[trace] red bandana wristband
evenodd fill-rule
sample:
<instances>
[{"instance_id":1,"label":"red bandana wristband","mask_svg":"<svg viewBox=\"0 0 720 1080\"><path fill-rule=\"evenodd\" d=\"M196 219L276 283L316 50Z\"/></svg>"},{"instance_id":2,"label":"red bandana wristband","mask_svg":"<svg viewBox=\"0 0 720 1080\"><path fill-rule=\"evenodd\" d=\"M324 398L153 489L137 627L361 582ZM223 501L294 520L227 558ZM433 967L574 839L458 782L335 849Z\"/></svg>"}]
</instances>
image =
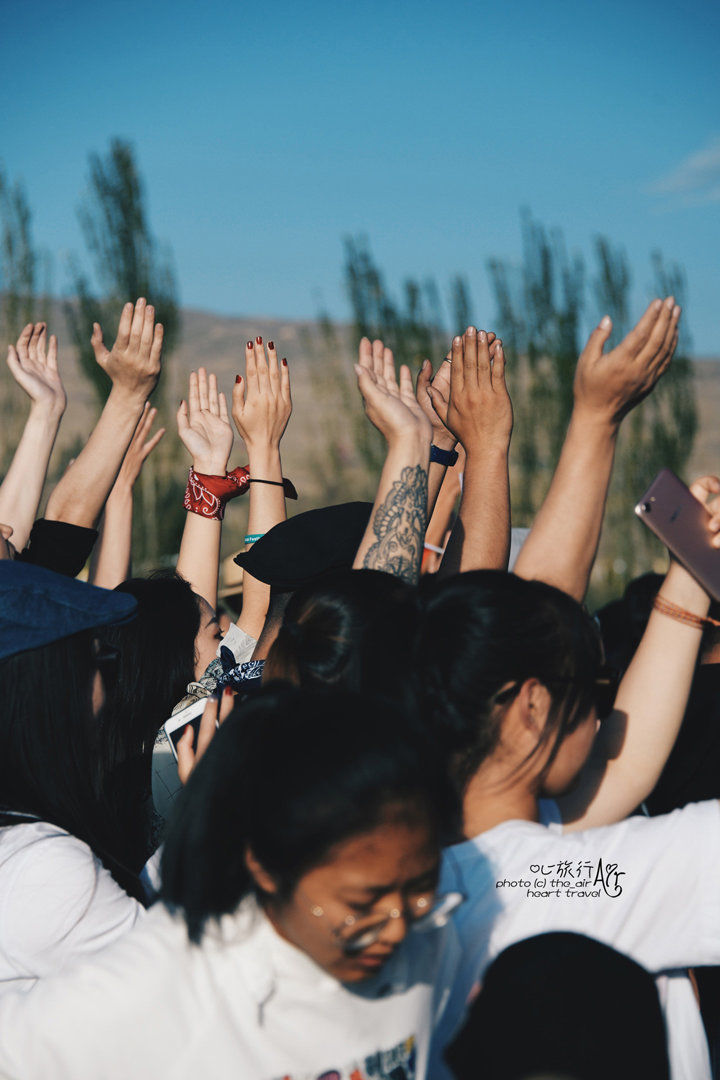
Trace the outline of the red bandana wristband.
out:
<instances>
[{"instance_id":1,"label":"red bandana wristband","mask_svg":"<svg viewBox=\"0 0 720 1080\"><path fill-rule=\"evenodd\" d=\"M224 508L227 501L249 490L250 480L249 467L237 467L237 468L223 476L196 473L191 467L184 499L184 509L209 519L222 520L224 515ZM282 482L286 497L297 500L297 493L291 481L284 478ZM270 481L257 481L270 484Z\"/></svg>"},{"instance_id":2,"label":"red bandana wristband","mask_svg":"<svg viewBox=\"0 0 720 1080\"><path fill-rule=\"evenodd\" d=\"M239 467L223 476L197 473L192 467L190 470L184 500L184 508L203 517L215 520L223 520L225 503L249 489L249 468Z\"/></svg>"}]
</instances>

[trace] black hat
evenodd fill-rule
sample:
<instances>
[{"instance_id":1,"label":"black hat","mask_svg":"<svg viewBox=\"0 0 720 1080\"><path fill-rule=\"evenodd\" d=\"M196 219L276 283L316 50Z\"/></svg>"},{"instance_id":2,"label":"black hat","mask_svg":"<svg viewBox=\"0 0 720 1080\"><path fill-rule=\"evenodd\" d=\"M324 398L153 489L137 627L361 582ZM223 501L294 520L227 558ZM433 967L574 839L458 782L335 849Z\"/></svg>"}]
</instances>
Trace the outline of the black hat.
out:
<instances>
[{"instance_id":1,"label":"black hat","mask_svg":"<svg viewBox=\"0 0 720 1080\"><path fill-rule=\"evenodd\" d=\"M351 567L369 520L372 504L368 502L351 502L304 512L276 525L257 541L249 551L236 555L234 561L252 576L281 592L293 591L320 578L332 570Z\"/></svg>"}]
</instances>

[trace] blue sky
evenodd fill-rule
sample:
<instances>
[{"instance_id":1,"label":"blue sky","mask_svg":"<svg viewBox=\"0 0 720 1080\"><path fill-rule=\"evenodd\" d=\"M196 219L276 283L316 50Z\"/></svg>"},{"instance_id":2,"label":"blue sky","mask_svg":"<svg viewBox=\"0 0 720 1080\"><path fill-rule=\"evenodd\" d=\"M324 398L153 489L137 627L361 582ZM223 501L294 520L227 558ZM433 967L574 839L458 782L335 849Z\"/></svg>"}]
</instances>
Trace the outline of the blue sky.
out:
<instances>
[{"instance_id":1,"label":"blue sky","mask_svg":"<svg viewBox=\"0 0 720 1080\"><path fill-rule=\"evenodd\" d=\"M57 289L66 285L66 259L84 250L75 212L86 185L88 152L105 152L113 135L132 141L145 180L153 232L173 248L183 304L229 314L313 317L322 304L338 317L349 314L342 283L342 236L365 234L393 289L407 276L436 278L443 288L457 271L469 277L476 321L492 324L494 306L485 264L492 255L517 260L521 251L520 208L526 205L543 224L562 227L570 248L589 254L598 232L625 248L633 270L635 309L642 307L653 284L649 254L656 249L684 266L688 281L687 315L698 354L720 354L720 82L716 68L720 37L720 4L713 2L516 0L512 3L408 2L379 3L193 2L1 0L0 58L5 104L0 121L0 156L10 177L24 182L34 214L35 238L53 254ZM588 320L599 314L590 300Z\"/></svg>"}]
</instances>

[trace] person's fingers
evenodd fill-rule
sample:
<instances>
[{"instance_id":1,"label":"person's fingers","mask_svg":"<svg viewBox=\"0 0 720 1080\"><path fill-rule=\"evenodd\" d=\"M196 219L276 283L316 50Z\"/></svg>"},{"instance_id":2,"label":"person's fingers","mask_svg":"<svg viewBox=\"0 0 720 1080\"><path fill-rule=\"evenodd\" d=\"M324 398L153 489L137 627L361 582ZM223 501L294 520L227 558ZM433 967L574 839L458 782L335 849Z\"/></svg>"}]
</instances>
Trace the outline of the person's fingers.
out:
<instances>
[{"instance_id":1,"label":"person's fingers","mask_svg":"<svg viewBox=\"0 0 720 1080\"><path fill-rule=\"evenodd\" d=\"M100 323L93 323L93 331L90 342L94 352L95 356L97 362L101 362L107 354L108 351L104 344L103 335Z\"/></svg>"},{"instance_id":2,"label":"person's fingers","mask_svg":"<svg viewBox=\"0 0 720 1080\"><path fill-rule=\"evenodd\" d=\"M216 732L217 728L219 703L217 697L209 697L200 722L195 755L195 764L203 756Z\"/></svg>"},{"instance_id":3,"label":"person's fingers","mask_svg":"<svg viewBox=\"0 0 720 1080\"><path fill-rule=\"evenodd\" d=\"M668 362L672 355L673 349L673 340L677 337L679 320L681 315L681 309L679 305L675 305L666 333L665 338L659 351L659 357L662 363Z\"/></svg>"},{"instance_id":4,"label":"person's fingers","mask_svg":"<svg viewBox=\"0 0 720 1080\"><path fill-rule=\"evenodd\" d=\"M157 414L157 409L151 409L150 403L146 401L143 408L143 411L136 427L131 443L142 443L147 435L152 424L152 421ZM149 416L152 411L152 417Z\"/></svg>"},{"instance_id":5,"label":"person's fingers","mask_svg":"<svg viewBox=\"0 0 720 1080\"><path fill-rule=\"evenodd\" d=\"M700 501L704 504L708 496L712 494L716 495L720 494L720 478L712 475L707 475L696 479L691 483L690 488L691 493Z\"/></svg>"},{"instance_id":6,"label":"person's fingers","mask_svg":"<svg viewBox=\"0 0 720 1080\"><path fill-rule=\"evenodd\" d=\"M136 302L130 330L129 346L135 351L139 348L143 330L146 302L145 298L140 297Z\"/></svg>"},{"instance_id":7,"label":"person's fingers","mask_svg":"<svg viewBox=\"0 0 720 1080\"><path fill-rule=\"evenodd\" d=\"M187 782L196 762L196 755L193 748L194 742L194 731L192 724L188 724L184 732L175 745L177 757L177 768L179 779L183 785Z\"/></svg>"},{"instance_id":8,"label":"person's fingers","mask_svg":"<svg viewBox=\"0 0 720 1080\"><path fill-rule=\"evenodd\" d=\"M34 330L34 324L30 323L23 328L16 342L16 352L21 362L24 362L28 357L28 346Z\"/></svg>"},{"instance_id":9,"label":"person's fingers","mask_svg":"<svg viewBox=\"0 0 720 1080\"><path fill-rule=\"evenodd\" d=\"M469 385L476 385L478 381L478 330L473 326L469 326L466 330L462 340L464 344L462 365L464 382Z\"/></svg>"},{"instance_id":10,"label":"person's fingers","mask_svg":"<svg viewBox=\"0 0 720 1080\"><path fill-rule=\"evenodd\" d=\"M504 385L505 381L505 362L504 351L500 343L496 348L494 353L492 365L492 383L494 388Z\"/></svg>"},{"instance_id":11,"label":"person's fingers","mask_svg":"<svg viewBox=\"0 0 720 1080\"><path fill-rule=\"evenodd\" d=\"M188 407L186 401L183 399L180 403L176 416L178 432L181 436L189 428L188 415Z\"/></svg>"},{"instance_id":12,"label":"person's fingers","mask_svg":"<svg viewBox=\"0 0 720 1080\"><path fill-rule=\"evenodd\" d=\"M35 325L28 347L28 352L31 359L40 364L44 364L45 360L45 336L46 326L43 322Z\"/></svg>"},{"instance_id":13,"label":"person's fingers","mask_svg":"<svg viewBox=\"0 0 720 1080\"><path fill-rule=\"evenodd\" d=\"M373 368L369 368L356 364L354 367L358 381L358 386L364 399L374 396L378 390L377 377Z\"/></svg>"},{"instance_id":14,"label":"person's fingers","mask_svg":"<svg viewBox=\"0 0 720 1080\"><path fill-rule=\"evenodd\" d=\"M363 337L360 341L358 349L358 361L361 367L371 367L373 362L373 356L372 345L370 341L367 337Z\"/></svg>"},{"instance_id":15,"label":"person's fingers","mask_svg":"<svg viewBox=\"0 0 720 1080\"><path fill-rule=\"evenodd\" d=\"M156 323L154 329L152 345L150 352L150 360L153 366L160 367L162 348L164 337L164 327L162 323Z\"/></svg>"},{"instance_id":16,"label":"person's fingers","mask_svg":"<svg viewBox=\"0 0 720 1080\"><path fill-rule=\"evenodd\" d=\"M288 363L286 358L282 358L280 369L280 392L283 399L286 403L291 403L291 389Z\"/></svg>"},{"instance_id":17,"label":"person's fingers","mask_svg":"<svg viewBox=\"0 0 720 1080\"><path fill-rule=\"evenodd\" d=\"M382 376L388 389L396 395L398 391L398 385L393 352L388 348L384 348L382 359Z\"/></svg>"},{"instance_id":18,"label":"person's fingers","mask_svg":"<svg viewBox=\"0 0 720 1080\"><path fill-rule=\"evenodd\" d=\"M246 380L248 392L250 393L258 391L259 387L257 371L257 366L253 341L249 339L246 343Z\"/></svg>"},{"instance_id":19,"label":"person's fingers","mask_svg":"<svg viewBox=\"0 0 720 1080\"><path fill-rule=\"evenodd\" d=\"M235 694L230 687L226 687L223 692L218 717L218 724L222 725L234 708L235 702Z\"/></svg>"},{"instance_id":20,"label":"person's fingers","mask_svg":"<svg viewBox=\"0 0 720 1080\"><path fill-rule=\"evenodd\" d=\"M119 322L116 340L117 346L123 350L127 348L129 344L135 308L131 301L124 305Z\"/></svg>"},{"instance_id":21,"label":"person's fingers","mask_svg":"<svg viewBox=\"0 0 720 1080\"><path fill-rule=\"evenodd\" d=\"M210 412L216 416L220 416L220 410L218 396L217 376L213 373L209 373L207 386L208 394L208 407Z\"/></svg>"},{"instance_id":22,"label":"person's fingers","mask_svg":"<svg viewBox=\"0 0 720 1080\"><path fill-rule=\"evenodd\" d=\"M47 365L50 370L57 372L58 370L57 358L58 348L58 341L57 336L53 334L49 337L47 356Z\"/></svg>"},{"instance_id":23,"label":"person's fingers","mask_svg":"<svg viewBox=\"0 0 720 1080\"><path fill-rule=\"evenodd\" d=\"M263 344L262 337L258 336L255 340L254 349L257 375L258 385L261 390L268 388L270 384L267 360Z\"/></svg>"},{"instance_id":24,"label":"person's fingers","mask_svg":"<svg viewBox=\"0 0 720 1080\"><path fill-rule=\"evenodd\" d=\"M401 398L414 402L415 397L411 372L408 365L404 364L400 365L399 380L399 391Z\"/></svg>"},{"instance_id":25,"label":"person's fingers","mask_svg":"<svg viewBox=\"0 0 720 1080\"><path fill-rule=\"evenodd\" d=\"M502 348L502 340L496 337L489 346L489 350L491 359L494 359L496 352L498 348ZM489 341L489 335L488 338Z\"/></svg>"},{"instance_id":26,"label":"person's fingers","mask_svg":"<svg viewBox=\"0 0 720 1080\"><path fill-rule=\"evenodd\" d=\"M623 340L622 345L626 350L634 354L638 353L648 340L655 324L662 311L663 303L661 299L657 298L652 301L639 321Z\"/></svg>"},{"instance_id":27,"label":"person's fingers","mask_svg":"<svg viewBox=\"0 0 720 1080\"><path fill-rule=\"evenodd\" d=\"M453 338L451 356L451 367L450 390L451 395L462 393L464 386L463 351L463 339L458 335Z\"/></svg>"},{"instance_id":28,"label":"person's fingers","mask_svg":"<svg viewBox=\"0 0 720 1080\"><path fill-rule=\"evenodd\" d=\"M143 460L145 460L158 444L161 440L166 432L165 427L158 429L158 430L144 445L142 450Z\"/></svg>"},{"instance_id":29,"label":"person's fingers","mask_svg":"<svg viewBox=\"0 0 720 1080\"><path fill-rule=\"evenodd\" d=\"M194 370L190 372L189 382L189 386L187 408L188 406L188 421L191 422L194 415L196 415L200 408L199 388L198 375Z\"/></svg>"},{"instance_id":30,"label":"person's fingers","mask_svg":"<svg viewBox=\"0 0 720 1080\"><path fill-rule=\"evenodd\" d=\"M433 377L433 369L431 361L426 358L423 362L421 367L418 373L416 387L416 395L418 402L424 401L427 395L428 389Z\"/></svg>"},{"instance_id":31,"label":"person's fingers","mask_svg":"<svg viewBox=\"0 0 720 1080\"><path fill-rule=\"evenodd\" d=\"M600 357L611 334L613 326L612 321L609 315L604 315L595 329L591 332L585 345L582 351L584 355L590 354L594 358Z\"/></svg>"},{"instance_id":32,"label":"person's fingers","mask_svg":"<svg viewBox=\"0 0 720 1080\"><path fill-rule=\"evenodd\" d=\"M205 368L201 366L197 372L197 383L199 408L203 411L209 411L209 394L207 373Z\"/></svg>"},{"instance_id":33,"label":"person's fingers","mask_svg":"<svg viewBox=\"0 0 720 1080\"><path fill-rule=\"evenodd\" d=\"M671 323L675 303L674 298L670 297L663 304L657 319L644 346L640 349L637 355L638 362L642 364L649 363L656 359L662 348L663 343Z\"/></svg>"},{"instance_id":34,"label":"person's fingers","mask_svg":"<svg viewBox=\"0 0 720 1080\"><path fill-rule=\"evenodd\" d=\"M245 402L245 381L241 375L237 375L232 392L232 412L234 418L241 416L244 410Z\"/></svg>"},{"instance_id":35,"label":"person's fingers","mask_svg":"<svg viewBox=\"0 0 720 1080\"><path fill-rule=\"evenodd\" d=\"M431 385L428 388L428 394L433 408L439 417L444 423L447 417L449 402L441 390Z\"/></svg>"},{"instance_id":36,"label":"person's fingers","mask_svg":"<svg viewBox=\"0 0 720 1080\"><path fill-rule=\"evenodd\" d=\"M221 392L218 396L219 418L226 422L229 422L227 401L225 393Z\"/></svg>"},{"instance_id":37,"label":"person's fingers","mask_svg":"<svg viewBox=\"0 0 720 1080\"><path fill-rule=\"evenodd\" d=\"M478 383L480 384L491 385L491 363L490 352L487 341L487 332L480 330L477 336L477 363L476 368Z\"/></svg>"},{"instance_id":38,"label":"person's fingers","mask_svg":"<svg viewBox=\"0 0 720 1080\"><path fill-rule=\"evenodd\" d=\"M17 379L19 375L22 375L24 369L19 359L16 349L11 345L8 346L7 365L13 377Z\"/></svg>"},{"instance_id":39,"label":"person's fingers","mask_svg":"<svg viewBox=\"0 0 720 1080\"><path fill-rule=\"evenodd\" d=\"M155 310L153 305L148 304L145 309L140 345L142 352L146 355L150 353L154 335Z\"/></svg>"},{"instance_id":40,"label":"person's fingers","mask_svg":"<svg viewBox=\"0 0 720 1080\"><path fill-rule=\"evenodd\" d=\"M269 341L267 345L267 365L270 382L275 392L279 392L280 382L279 363L276 349L273 341Z\"/></svg>"},{"instance_id":41,"label":"person's fingers","mask_svg":"<svg viewBox=\"0 0 720 1080\"><path fill-rule=\"evenodd\" d=\"M383 366L384 344L381 340L377 339L372 342L372 349L373 369L377 377L383 377Z\"/></svg>"}]
</instances>

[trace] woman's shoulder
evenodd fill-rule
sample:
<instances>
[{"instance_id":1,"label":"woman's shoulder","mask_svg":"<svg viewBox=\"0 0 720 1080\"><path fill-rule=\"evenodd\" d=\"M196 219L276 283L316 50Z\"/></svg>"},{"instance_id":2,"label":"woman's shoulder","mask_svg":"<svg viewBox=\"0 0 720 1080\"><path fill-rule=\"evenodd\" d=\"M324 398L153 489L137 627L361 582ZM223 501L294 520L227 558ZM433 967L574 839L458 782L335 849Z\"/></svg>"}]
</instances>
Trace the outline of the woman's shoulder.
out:
<instances>
[{"instance_id":1,"label":"woman's shoulder","mask_svg":"<svg viewBox=\"0 0 720 1080\"><path fill-rule=\"evenodd\" d=\"M57 972L68 963L87 953L103 948L133 926L143 910L140 904L124 892L85 843L57 826L41 821L34 821L0 829L0 950L11 970L2 972L0 977L36 978Z\"/></svg>"}]
</instances>

